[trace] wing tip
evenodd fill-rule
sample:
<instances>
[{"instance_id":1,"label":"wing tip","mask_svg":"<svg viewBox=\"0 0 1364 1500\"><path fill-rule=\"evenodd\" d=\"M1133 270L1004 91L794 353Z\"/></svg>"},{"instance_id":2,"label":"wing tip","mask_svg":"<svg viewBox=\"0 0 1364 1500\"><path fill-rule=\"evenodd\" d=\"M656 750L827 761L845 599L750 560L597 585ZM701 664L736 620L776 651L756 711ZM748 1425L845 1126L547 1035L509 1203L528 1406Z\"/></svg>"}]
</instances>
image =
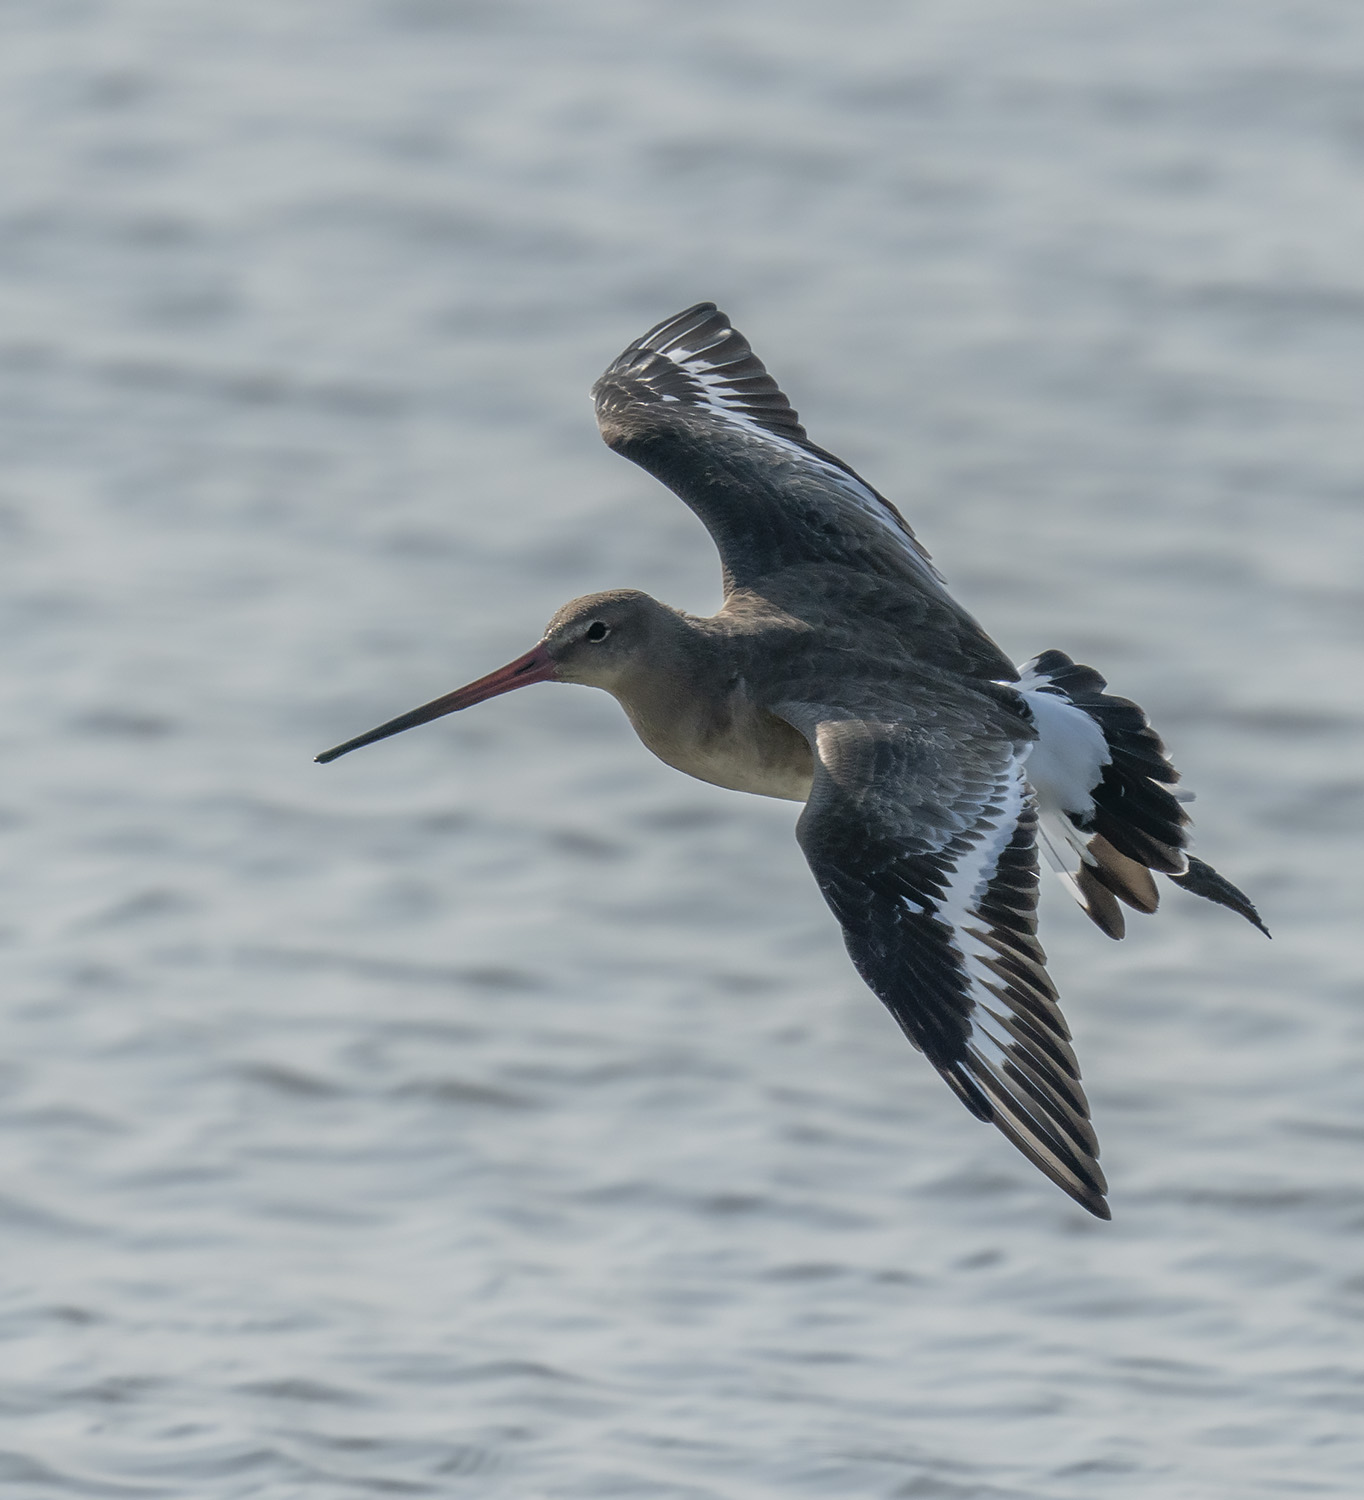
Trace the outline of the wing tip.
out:
<instances>
[{"instance_id":1,"label":"wing tip","mask_svg":"<svg viewBox=\"0 0 1364 1500\"><path fill-rule=\"evenodd\" d=\"M1039 1099L1019 1099L1007 1080L960 1065L938 1067L938 1071L976 1119L993 1125L1032 1166L1094 1217L1107 1221L1113 1216L1107 1201L1108 1184L1098 1161L1098 1145L1089 1120L1086 1103L1081 1092L1083 1132L1067 1120L1068 1109L1047 1106ZM1039 1103L1047 1113L1044 1121L1036 1113Z\"/></svg>"},{"instance_id":2,"label":"wing tip","mask_svg":"<svg viewBox=\"0 0 1364 1500\"><path fill-rule=\"evenodd\" d=\"M1113 1217L1107 1201L1108 1184L1095 1156L1089 1155L1082 1156L1072 1148L1067 1154L1071 1160L1066 1160L1056 1155L1053 1148L1017 1127L1002 1111L997 1111L993 1123L1018 1151L1050 1181L1069 1197L1101 1221Z\"/></svg>"},{"instance_id":3,"label":"wing tip","mask_svg":"<svg viewBox=\"0 0 1364 1500\"><path fill-rule=\"evenodd\" d=\"M1185 872L1172 874L1168 877L1183 889L1239 914L1271 940L1272 935L1260 916L1256 907L1242 891L1210 865L1190 854Z\"/></svg>"},{"instance_id":4,"label":"wing tip","mask_svg":"<svg viewBox=\"0 0 1364 1500\"><path fill-rule=\"evenodd\" d=\"M592 395L605 441L617 450L629 440L637 423L644 430L661 422L660 407L705 412L813 451L795 408L730 319L713 301L703 301L660 321L624 349L592 387Z\"/></svg>"}]
</instances>

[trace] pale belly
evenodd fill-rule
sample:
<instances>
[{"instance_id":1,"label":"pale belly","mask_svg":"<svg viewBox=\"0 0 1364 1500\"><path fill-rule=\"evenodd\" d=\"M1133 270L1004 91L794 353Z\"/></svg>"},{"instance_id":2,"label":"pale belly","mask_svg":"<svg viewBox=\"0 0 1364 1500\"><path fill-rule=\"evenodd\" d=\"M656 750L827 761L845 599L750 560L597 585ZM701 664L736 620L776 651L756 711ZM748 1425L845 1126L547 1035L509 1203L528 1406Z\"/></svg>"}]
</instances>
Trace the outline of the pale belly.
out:
<instances>
[{"instance_id":1,"label":"pale belly","mask_svg":"<svg viewBox=\"0 0 1364 1500\"><path fill-rule=\"evenodd\" d=\"M792 727L769 716L750 717L722 732L703 734L655 733L632 717L636 730L646 747L667 764L699 780L726 788L780 799L805 802L810 794L813 766L808 742Z\"/></svg>"}]
</instances>

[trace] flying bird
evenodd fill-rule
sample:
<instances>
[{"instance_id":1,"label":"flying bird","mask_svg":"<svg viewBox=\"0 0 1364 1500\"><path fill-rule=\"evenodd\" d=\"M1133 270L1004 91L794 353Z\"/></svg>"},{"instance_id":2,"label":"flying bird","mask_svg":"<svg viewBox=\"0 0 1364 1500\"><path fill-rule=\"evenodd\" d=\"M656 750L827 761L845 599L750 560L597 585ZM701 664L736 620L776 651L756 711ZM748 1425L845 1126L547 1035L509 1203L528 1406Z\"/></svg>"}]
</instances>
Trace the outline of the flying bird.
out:
<instances>
[{"instance_id":1,"label":"flying bird","mask_svg":"<svg viewBox=\"0 0 1364 1500\"><path fill-rule=\"evenodd\" d=\"M316 757L321 762L522 686L547 680L601 687L617 698L644 745L670 766L713 785L804 803L796 836L862 978L973 1115L994 1125L1051 1180L1098 1218L1110 1218L1098 1147L1069 1034L1036 934L1040 847L1097 926L1112 939L1124 936L1123 905L1148 914L1159 904L1153 871L1265 928L1248 897L1189 851L1189 822L1166 749L1137 704L1109 693L1103 676L1052 649L1016 667L954 598L901 513L840 459L811 442L789 401L724 313L705 301L659 324L626 348L592 388L603 440L673 490L702 521L720 553L725 603L711 618L692 617L633 589L591 594L563 606L532 649L503 668Z\"/></svg>"}]
</instances>

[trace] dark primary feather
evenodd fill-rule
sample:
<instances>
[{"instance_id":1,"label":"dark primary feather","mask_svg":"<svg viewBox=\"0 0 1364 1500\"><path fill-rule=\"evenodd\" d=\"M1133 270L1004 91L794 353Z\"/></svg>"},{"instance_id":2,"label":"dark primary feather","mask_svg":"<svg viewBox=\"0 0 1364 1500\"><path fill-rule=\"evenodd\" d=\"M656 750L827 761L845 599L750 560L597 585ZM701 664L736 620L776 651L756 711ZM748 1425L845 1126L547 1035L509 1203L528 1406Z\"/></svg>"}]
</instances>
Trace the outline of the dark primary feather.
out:
<instances>
[{"instance_id":1,"label":"dark primary feather","mask_svg":"<svg viewBox=\"0 0 1364 1500\"><path fill-rule=\"evenodd\" d=\"M753 422L776 436L798 443L816 454L794 408L743 337L713 303L702 302L658 324L634 342L610 365L593 390L599 416L623 415L631 404L673 400L692 407L717 406Z\"/></svg>"},{"instance_id":2,"label":"dark primary feather","mask_svg":"<svg viewBox=\"0 0 1364 1500\"><path fill-rule=\"evenodd\" d=\"M1235 911L1267 935L1271 935L1248 897L1210 865L1188 853L1190 819L1171 789L1181 780L1161 739L1138 704L1107 692L1107 680L1092 667L1078 664L1061 651L1048 650L1024 666L1024 676L1032 674L1090 716L1103 732L1110 757L1093 792L1094 814L1087 820L1071 817L1077 828L1091 835L1089 847L1097 862L1081 866L1076 878L1092 919L1110 936L1122 938L1126 925L1113 897L1144 913L1154 912L1159 901L1147 870L1161 871L1184 890Z\"/></svg>"},{"instance_id":3,"label":"dark primary feather","mask_svg":"<svg viewBox=\"0 0 1364 1500\"><path fill-rule=\"evenodd\" d=\"M1036 934L1037 884L1036 813L1023 779L1027 730L1012 734L1007 719L966 695L946 696L921 718L910 719L899 705L858 713L826 705L784 703L776 711L806 734L816 754L815 783L797 834L821 890L841 924L853 964L903 1029L975 1115L994 1124L1057 1185L1099 1217L1109 1217L1098 1150L1068 1033Z\"/></svg>"},{"instance_id":4,"label":"dark primary feather","mask_svg":"<svg viewBox=\"0 0 1364 1500\"><path fill-rule=\"evenodd\" d=\"M1267 937L1272 937L1253 903L1230 881L1207 863L1193 856L1189 856L1187 872L1169 876L1173 881L1192 894L1200 896L1240 914Z\"/></svg>"}]
</instances>

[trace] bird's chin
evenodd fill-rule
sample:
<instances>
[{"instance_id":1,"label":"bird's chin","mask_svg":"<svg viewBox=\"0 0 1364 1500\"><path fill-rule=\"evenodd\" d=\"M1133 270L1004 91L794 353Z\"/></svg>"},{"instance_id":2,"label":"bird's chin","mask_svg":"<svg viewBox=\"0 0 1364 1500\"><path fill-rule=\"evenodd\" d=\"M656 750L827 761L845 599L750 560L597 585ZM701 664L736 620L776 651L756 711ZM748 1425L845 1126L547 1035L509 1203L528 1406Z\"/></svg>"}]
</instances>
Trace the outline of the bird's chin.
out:
<instances>
[{"instance_id":1,"label":"bird's chin","mask_svg":"<svg viewBox=\"0 0 1364 1500\"><path fill-rule=\"evenodd\" d=\"M571 668L561 666L552 680L563 683L602 689L609 692L613 691L611 684L597 676L572 672Z\"/></svg>"},{"instance_id":2,"label":"bird's chin","mask_svg":"<svg viewBox=\"0 0 1364 1500\"><path fill-rule=\"evenodd\" d=\"M562 683L603 689L614 694L619 673L605 668L607 664L600 662L580 662L569 659L555 662L552 680Z\"/></svg>"}]
</instances>

